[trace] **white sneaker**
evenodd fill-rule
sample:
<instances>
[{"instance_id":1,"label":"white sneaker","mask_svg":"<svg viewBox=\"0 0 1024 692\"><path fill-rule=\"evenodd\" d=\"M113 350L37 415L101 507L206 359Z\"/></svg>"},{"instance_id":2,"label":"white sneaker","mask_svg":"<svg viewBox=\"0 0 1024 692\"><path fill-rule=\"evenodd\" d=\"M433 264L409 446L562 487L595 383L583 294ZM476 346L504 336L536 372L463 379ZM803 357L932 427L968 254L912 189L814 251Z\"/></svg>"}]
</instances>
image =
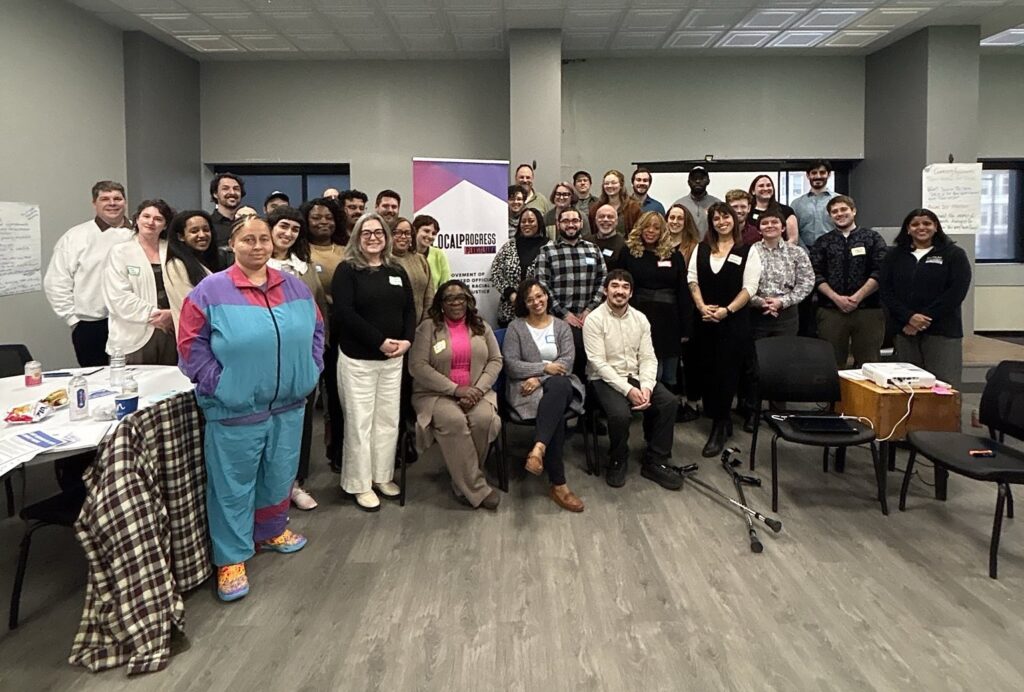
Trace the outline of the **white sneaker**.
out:
<instances>
[{"instance_id":1,"label":"white sneaker","mask_svg":"<svg viewBox=\"0 0 1024 692\"><path fill-rule=\"evenodd\" d=\"M374 483L374 488L382 495L389 498L394 498L399 496L401 492L400 487L392 481L390 481L383 483Z\"/></svg>"},{"instance_id":2,"label":"white sneaker","mask_svg":"<svg viewBox=\"0 0 1024 692\"><path fill-rule=\"evenodd\" d=\"M318 504L313 497L296 483L295 483L292 488L290 497L292 504L300 510L307 511L317 508Z\"/></svg>"},{"instance_id":3,"label":"white sneaker","mask_svg":"<svg viewBox=\"0 0 1024 692\"><path fill-rule=\"evenodd\" d=\"M373 490L355 494L355 500L360 509L370 512L374 512L380 510L380 500Z\"/></svg>"}]
</instances>

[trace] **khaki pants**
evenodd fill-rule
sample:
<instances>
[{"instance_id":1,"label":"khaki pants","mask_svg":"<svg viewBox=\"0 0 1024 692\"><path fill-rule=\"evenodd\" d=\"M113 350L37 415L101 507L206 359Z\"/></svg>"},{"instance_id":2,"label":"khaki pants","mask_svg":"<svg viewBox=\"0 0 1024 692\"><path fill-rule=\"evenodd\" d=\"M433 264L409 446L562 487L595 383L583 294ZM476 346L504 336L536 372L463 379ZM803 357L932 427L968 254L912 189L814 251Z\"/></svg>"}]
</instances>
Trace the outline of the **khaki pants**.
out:
<instances>
[{"instance_id":1,"label":"khaki pants","mask_svg":"<svg viewBox=\"0 0 1024 692\"><path fill-rule=\"evenodd\" d=\"M818 337L832 344L835 354L837 368L846 369L849 355L852 350L854 363L853 367L858 368L867 362L878 362L880 358L880 351L884 336L884 318L881 308L859 308L850 313L844 313L838 309L821 307L817 312Z\"/></svg>"},{"instance_id":2,"label":"khaki pants","mask_svg":"<svg viewBox=\"0 0 1024 692\"><path fill-rule=\"evenodd\" d=\"M434 404L431 427L450 475L455 492L469 501L475 508L492 492L481 469L490 445L489 434L496 412L488 401L482 400L468 412L464 412L453 398L441 397Z\"/></svg>"}]
</instances>

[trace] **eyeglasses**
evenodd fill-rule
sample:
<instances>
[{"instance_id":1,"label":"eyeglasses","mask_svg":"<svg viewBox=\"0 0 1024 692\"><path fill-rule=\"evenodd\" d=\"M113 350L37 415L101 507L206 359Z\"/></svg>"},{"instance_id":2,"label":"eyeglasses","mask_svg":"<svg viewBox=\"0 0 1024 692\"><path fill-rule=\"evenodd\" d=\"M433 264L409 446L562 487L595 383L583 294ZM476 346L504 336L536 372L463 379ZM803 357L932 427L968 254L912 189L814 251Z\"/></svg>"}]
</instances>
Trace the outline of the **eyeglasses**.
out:
<instances>
[{"instance_id":1,"label":"eyeglasses","mask_svg":"<svg viewBox=\"0 0 1024 692\"><path fill-rule=\"evenodd\" d=\"M382 230L363 230L360 234L362 238L367 239L381 239L385 238L385 232Z\"/></svg>"},{"instance_id":2,"label":"eyeglasses","mask_svg":"<svg viewBox=\"0 0 1024 692\"><path fill-rule=\"evenodd\" d=\"M459 294L457 295L448 295L443 297L443 303L448 304L453 304L466 303L469 297L464 294Z\"/></svg>"},{"instance_id":3,"label":"eyeglasses","mask_svg":"<svg viewBox=\"0 0 1024 692\"><path fill-rule=\"evenodd\" d=\"M404 237L408 238L412 235L410 231L406 231L402 230L402 231L393 231L393 237L396 238Z\"/></svg>"},{"instance_id":4,"label":"eyeglasses","mask_svg":"<svg viewBox=\"0 0 1024 692\"><path fill-rule=\"evenodd\" d=\"M571 193L567 192L554 192L554 197L564 198L565 197L571 197Z\"/></svg>"}]
</instances>

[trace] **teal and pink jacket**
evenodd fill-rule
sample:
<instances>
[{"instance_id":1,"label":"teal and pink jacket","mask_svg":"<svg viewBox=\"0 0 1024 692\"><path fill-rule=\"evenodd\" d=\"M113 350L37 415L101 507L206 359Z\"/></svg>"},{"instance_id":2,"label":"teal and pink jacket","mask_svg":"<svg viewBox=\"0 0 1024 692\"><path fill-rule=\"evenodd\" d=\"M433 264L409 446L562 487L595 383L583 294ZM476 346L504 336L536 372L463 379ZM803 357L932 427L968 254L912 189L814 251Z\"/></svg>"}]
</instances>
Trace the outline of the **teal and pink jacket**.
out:
<instances>
[{"instance_id":1,"label":"teal and pink jacket","mask_svg":"<svg viewBox=\"0 0 1024 692\"><path fill-rule=\"evenodd\" d=\"M189 293L182 307L178 333L179 368L194 383L197 399L207 419L240 424L259 422L277 412L301 406L316 384L323 367L324 330L323 319L308 288L301 279L267 267L267 284L254 286L237 265L208 276Z\"/></svg>"}]
</instances>

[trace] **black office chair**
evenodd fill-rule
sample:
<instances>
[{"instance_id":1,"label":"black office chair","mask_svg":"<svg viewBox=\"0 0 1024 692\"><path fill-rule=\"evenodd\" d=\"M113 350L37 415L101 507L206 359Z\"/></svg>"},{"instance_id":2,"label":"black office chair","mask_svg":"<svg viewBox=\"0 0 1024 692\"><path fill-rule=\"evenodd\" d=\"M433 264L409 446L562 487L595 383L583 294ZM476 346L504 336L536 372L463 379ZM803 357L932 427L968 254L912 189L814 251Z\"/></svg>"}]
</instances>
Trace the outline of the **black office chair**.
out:
<instances>
[{"instance_id":1,"label":"black office chair","mask_svg":"<svg viewBox=\"0 0 1024 692\"><path fill-rule=\"evenodd\" d=\"M1008 435L1019 440L1024 440L1024 361L1003 361L990 374L982 395L979 412L980 422L988 428L989 437L964 433L915 431L908 433L910 453L900 492L899 509L905 511L906 498L917 455L921 454L935 465L937 496L944 501L946 480L949 472L983 482L991 482L997 484L997 498L989 556L989 577L997 579L997 556L1004 510L1009 518L1013 518L1013 501L1010 485L1024 483L1024 453L1002 443L1003 435ZM987 450L994 452L991 458L970 456L970 450Z\"/></svg>"},{"instance_id":2,"label":"black office chair","mask_svg":"<svg viewBox=\"0 0 1024 692\"><path fill-rule=\"evenodd\" d=\"M9 630L18 628L19 618L20 598L25 576L32 536L35 531L46 526L57 526L72 527L80 513L86 496L84 486L77 486L68 490L26 507L21 511L20 516L26 523L25 533L21 542L9 612Z\"/></svg>"},{"instance_id":3,"label":"black office chair","mask_svg":"<svg viewBox=\"0 0 1024 692\"><path fill-rule=\"evenodd\" d=\"M833 433L811 433L798 430L788 418L794 411L762 411L762 402L766 400L794 403L827 403L829 408L823 415L837 417L831 410L840 398L840 386L832 347L825 341L811 338L781 336L758 340L755 344L758 362L759 378L757 413L750 451L750 469L754 467L759 428L763 420L773 432L771 444L772 510L778 512L778 438L792 443L823 448L823 471L828 472L829 449L835 448L837 453L837 466L847 447L869 445L875 470L878 496L883 514L888 514L886 495L886 471L879 456L875 441L875 432L871 427L856 420L846 419L855 432L851 434Z\"/></svg>"},{"instance_id":4,"label":"black office chair","mask_svg":"<svg viewBox=\"0 0 1024 692\"><path fill-rule=\"evenodd\" d=\"M0 377L10 377L24 375L24 365L32 360L29 350L24 344L1 344L0 349ZM4 480L5 492L8 512L8 516L14 516L15 501L12 480L9 473Z\"/></svg>"}]
</instances>

